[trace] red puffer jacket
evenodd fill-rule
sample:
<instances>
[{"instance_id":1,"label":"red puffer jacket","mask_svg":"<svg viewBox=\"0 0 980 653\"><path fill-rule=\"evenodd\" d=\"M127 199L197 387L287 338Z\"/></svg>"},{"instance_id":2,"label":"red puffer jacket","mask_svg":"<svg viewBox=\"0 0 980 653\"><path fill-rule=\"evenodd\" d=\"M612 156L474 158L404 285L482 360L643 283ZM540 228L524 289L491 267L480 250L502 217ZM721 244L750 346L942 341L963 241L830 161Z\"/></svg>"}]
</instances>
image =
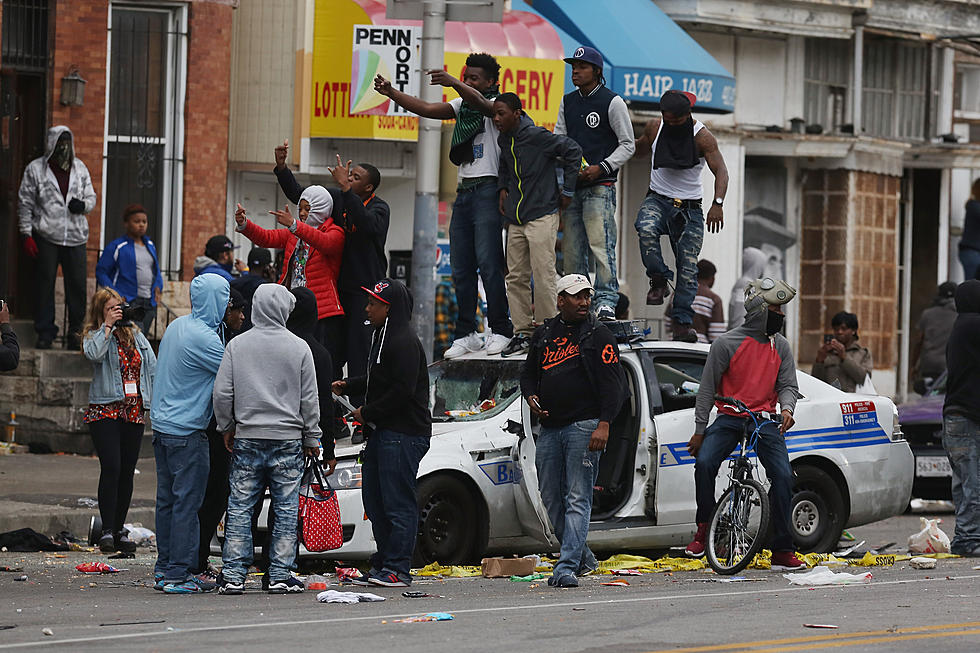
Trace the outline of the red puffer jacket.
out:
<instances>
[{"instance_id":1,"label":"red puffer jacket","mask_svg":"<svg viewBox=\"0 0 980 653\"><path fill-rule=\"evenodd\" d=\"M307 287L316 295L318 311L318 319L344 314L338 295L337 284L341 263L345 236L342 228L334 223L330 217L316 229L302 222L296 221L297 230L295 235L285 228L268 230L258 226L249 220L240 231L251 241L260 247L285 249L283 274L278 283L283 284L289 272L289 265L299 237L312 247L306 267Z\"/></svg>"}]
</instances>

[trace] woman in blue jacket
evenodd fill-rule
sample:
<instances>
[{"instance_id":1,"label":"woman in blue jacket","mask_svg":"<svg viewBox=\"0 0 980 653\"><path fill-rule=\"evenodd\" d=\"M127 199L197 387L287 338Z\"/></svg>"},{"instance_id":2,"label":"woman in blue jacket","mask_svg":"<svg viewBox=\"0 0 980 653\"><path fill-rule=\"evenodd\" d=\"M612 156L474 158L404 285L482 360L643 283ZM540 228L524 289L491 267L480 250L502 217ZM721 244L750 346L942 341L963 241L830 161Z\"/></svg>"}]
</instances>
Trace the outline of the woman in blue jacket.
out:
<instances>
[{"instance_id":1,"label":"woman in blue jacket","mask_svg":"<svg viewBox=\"0 0 980 653\"><path fill-rule=\"evenodd\" d=\"M134 472L139 454L145 426L144 413L151 405L156 358L148 340L134 324L122 320L122 298L114 289L102 288L97 291L90 305L83 344L84 355L93 363L93 378L89 388L89 405L83 420L89 427L101 468L98 492L98 500L103 529L99 543L100 551L135 551L135 544L127 538L123 528L132 497Z\"/></svg>"},{"instance_id":2,"label":"woman in blue jacket","mask_svg":"<svg viewBox=\"0 0 980 653\"><path fill-rule=\"evenodd\" d=\"M99 286L113 289L131 305L143 307L145 311L141 326L144 332L148 333L156 313L156 296L163 286L157 251L153 242L146 234L148 223L146 209L136 203L125 207L123 219L127 234L112 241L105 247L96 267L96 279Z\"/></svg>"}]
</instances>

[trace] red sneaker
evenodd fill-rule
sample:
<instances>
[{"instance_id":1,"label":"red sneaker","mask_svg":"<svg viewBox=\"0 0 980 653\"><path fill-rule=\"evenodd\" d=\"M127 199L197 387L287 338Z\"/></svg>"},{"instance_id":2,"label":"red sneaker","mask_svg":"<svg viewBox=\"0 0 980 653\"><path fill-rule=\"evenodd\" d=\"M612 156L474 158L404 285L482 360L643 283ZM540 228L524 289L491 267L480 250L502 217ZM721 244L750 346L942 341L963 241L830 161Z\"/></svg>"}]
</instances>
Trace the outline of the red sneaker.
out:
<instances>
[{"instance_id":1,"label":"red sneaker","mask_svg":"<svg viewBox=\"0 0 980 653\"><path fill-rule=\"evenodd\" d=\"M700 558L704 556L709 525L708 523L698 523L697 530L694 539L685 549L685 554L689 557L696 558Z\"/></svg>"},{"instance_id":2,"label":"red sneaker","mask_svg":"<svg viewBox=\"0 0 980 653\"><path fill-rule=\"evenodd\" d=\"M806 563L798 558L793 551L786 551L782 552L773 552L771 559L771 571L796 571L807 567Z\"/></svg>"}]
</instances>

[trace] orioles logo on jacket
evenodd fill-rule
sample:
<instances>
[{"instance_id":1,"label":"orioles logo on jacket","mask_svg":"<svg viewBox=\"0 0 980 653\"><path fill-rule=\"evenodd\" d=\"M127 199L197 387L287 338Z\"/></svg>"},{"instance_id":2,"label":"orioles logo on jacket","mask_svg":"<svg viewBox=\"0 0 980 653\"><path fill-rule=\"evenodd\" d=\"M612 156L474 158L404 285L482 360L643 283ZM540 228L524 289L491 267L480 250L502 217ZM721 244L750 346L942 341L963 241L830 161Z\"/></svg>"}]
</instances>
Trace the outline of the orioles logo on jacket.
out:
<instances>
[{"instance_id":1,"label":"orioles logo on jacket","mask_svg":"<svg viewBox=\"0 0 980 653\"><path fill-rule=\"evenodd\" d=\"M604 364L609 364L618 363L619 361L618 353L615 347L611 344L606 344L602 351L601 357Z\"/></svg>"},{"instance_id":2,"label":"orioles logo on jacket","mask_svg":"<svg viewBox=\"0 0 980 653\"><path fill-rule=\"evenodd\" d=\"M569 344L567 338L561 337L556 339L551 343L547 344L542 354L541 366L543 370L552 368L580 355L580 348L578 344Z\"/></svg>"}]
</instances>

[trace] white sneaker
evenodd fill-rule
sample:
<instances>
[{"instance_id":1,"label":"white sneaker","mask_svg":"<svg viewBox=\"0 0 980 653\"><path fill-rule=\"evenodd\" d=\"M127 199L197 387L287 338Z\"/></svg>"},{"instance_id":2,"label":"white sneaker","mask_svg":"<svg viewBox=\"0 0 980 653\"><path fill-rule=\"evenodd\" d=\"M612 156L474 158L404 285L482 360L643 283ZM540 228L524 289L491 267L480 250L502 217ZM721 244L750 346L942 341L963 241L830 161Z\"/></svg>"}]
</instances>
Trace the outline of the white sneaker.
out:
<instances>
[{"instance_id":1,"label":"white sneaker","mask_svg":"<svg viewBox=\"0 0 980 653\"><path fill-rule=\"evenodd\" d=\"M483 349L485 344L483 339L478 332L474 332L464 337L456 339L448 350L443 354L444 358L449 359L455 358L465 354L479 351Z\"/></svg>"},{"instance_id":2,"label":"white sneaker","mask_svg":"<svg viewBox=\"0 0 980 653\"><path fill-rule=\"evenodd\" d=\"M511 338L498 334L491 334L486 343L486 347L488 355L495 355L500 354L503 350L510 343Z\"/></svg>"}]
</instances>

